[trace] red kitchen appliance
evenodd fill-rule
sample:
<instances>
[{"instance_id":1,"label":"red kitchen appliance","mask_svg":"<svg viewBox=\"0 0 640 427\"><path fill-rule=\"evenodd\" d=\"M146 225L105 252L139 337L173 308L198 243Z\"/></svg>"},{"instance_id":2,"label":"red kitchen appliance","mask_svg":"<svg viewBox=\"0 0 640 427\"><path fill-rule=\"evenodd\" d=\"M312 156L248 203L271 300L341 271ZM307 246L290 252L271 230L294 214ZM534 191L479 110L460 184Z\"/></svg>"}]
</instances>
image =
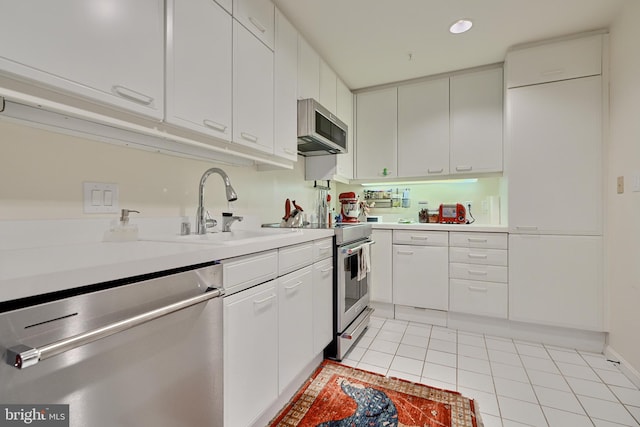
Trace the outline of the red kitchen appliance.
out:
<instances>
[{"instance_id":1,"label":"red kitchen appliance","mask_svg":"<svg viewBox=\"0 0 640 427\"><path fill-rule=\"evenodd\" d=\"M360 221L358 219L360 212L359 200L355 192L347 192L339 194L339 201L341 204L341 210L342 222L351 223L356 223Z\"/></svg>"},{"instance_id":2,"label":"red kitchen appliance","mask_svg":"<svg viewBox=\"0 0 640 427\"><path fill-rule=\"evenodd\" d=\"M439 208L438 223L456 223L463 224L467 222L466 215L466 210L463 205L458 203L459 204L441 204Z\"/></svg>"}]
</instances>

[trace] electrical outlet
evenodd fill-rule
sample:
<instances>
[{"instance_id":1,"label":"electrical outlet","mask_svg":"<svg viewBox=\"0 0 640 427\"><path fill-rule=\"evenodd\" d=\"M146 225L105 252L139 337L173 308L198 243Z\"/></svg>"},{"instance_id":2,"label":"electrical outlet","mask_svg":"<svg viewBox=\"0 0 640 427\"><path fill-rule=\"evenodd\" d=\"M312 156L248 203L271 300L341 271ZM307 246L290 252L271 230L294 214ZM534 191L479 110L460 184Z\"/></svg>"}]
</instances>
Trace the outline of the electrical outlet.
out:
<instances>
[{"instance_id":1,"label":"electrical outlet","mask_svg":"<svg viewBox=\"0 0 640 427\"><path fill-rule=\"evenodd\" d=\"M624 192L624 176L620 176L618 177L617 178L617 193L619 194L623 194Z\"/></svg>"}]
</instances>

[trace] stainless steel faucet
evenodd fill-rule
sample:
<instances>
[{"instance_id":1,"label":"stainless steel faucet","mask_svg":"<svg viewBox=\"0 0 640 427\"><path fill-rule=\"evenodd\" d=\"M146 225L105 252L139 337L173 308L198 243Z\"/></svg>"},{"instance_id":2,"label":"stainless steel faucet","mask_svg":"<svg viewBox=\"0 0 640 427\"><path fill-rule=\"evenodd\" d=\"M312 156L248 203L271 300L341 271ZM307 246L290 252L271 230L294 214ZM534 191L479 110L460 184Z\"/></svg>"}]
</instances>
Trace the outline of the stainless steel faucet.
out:
<instances>
[{"instance_id":1,"label":"stainless steel faucet","mask_svg":"<svg viewBox=\"0 0 640 427\"><path fill-rule=\"evenodd\" d=\"M222 169L213 167L205 171L201 178L199 185L199 201L196 218L196 234L206 234L208 228L213 228L216 224L214 220L210 218L205 218L208 214L204 207L204 186L207 179L211 174L216 173L220 175L224 182L227 200L231 202L237 200L237 194L231 185L229 177ZM233 220L228 223L227 228L229 228ZM224 229L224 220L223 223L223 231L230 231Z\"/></svg>"}]
</instances>

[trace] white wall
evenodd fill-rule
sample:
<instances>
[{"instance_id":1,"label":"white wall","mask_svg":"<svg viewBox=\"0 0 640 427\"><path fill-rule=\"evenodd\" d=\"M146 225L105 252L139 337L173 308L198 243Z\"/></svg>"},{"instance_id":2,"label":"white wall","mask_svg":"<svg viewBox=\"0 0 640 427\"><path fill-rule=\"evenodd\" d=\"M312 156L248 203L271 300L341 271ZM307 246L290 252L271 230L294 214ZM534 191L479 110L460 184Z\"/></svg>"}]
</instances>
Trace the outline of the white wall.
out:
<instances>
[{"instance_id":1,"label":"white wall","mask_svg":"<svg viewBox=\"0 0 640 427\"><path fill-rule=\"evenodd\" d=\"M637 45L640 38L640 1L630 1L612 26L610 33L611 58L610 113L610 137L608 143L608 168L606 192L606 213L605 234L607 254L606 280L608 284L610 305L610 346L640 373L640 192L632 192L631 179L634 174L640 174L640 50ZM625 176L625 194L616 194L616 180L617 176Z\"/></svg>"},{"instance_id":2,"label":"white wall","mask_svg":"<svg viewBox=\"0 0 640 427\"><path fill-rule=\"evenodd\" d=\"M293 199L310 213L318 195L312 183L304 181L304 161L298 161L294 170L286 170L259 172L253 167L236 167L158 154L60 134L6 122L0 121L0 220L98 218L106 215L83 215L82 182L86 181L118 183L120 195L120 207L139 210L141 217L162 217L195 216L198 199L198 184L203 171L217 165L227 172L239 198L230 207L235 214L260 216L260 222L279 222L284 213L285 198ZM204 205L216 216L229 209L220 176L212 175L207 181ZM116 213L107 216L117 218Z\"/></svg>"}]
</instances>

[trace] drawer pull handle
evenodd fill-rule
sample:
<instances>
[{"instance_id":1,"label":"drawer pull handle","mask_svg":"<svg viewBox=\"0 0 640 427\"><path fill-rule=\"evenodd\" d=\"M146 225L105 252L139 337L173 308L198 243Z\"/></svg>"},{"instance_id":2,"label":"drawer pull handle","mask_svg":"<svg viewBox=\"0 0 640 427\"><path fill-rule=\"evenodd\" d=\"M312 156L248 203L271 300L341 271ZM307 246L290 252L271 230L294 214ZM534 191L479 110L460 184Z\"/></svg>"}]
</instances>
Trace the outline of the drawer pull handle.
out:
<instances>
[{"instance_id":1,"label":"drawer pull handle","mask_svg":"<svg viewBox=\"0 0 640 427\"><path fill-rule=\"evenodd\" d=\"M397 251L397 254L400 255L412 255L415 253L412 251Z\"/></svg>"},{"instance_id":2,"label":"drawer pull handle","mask_svg":"<svg viewBox=\"0 0 640 427\"><path fill-rule=\"evenodd\" d=\"M468 242L471 243L487 243L487 239L485 238L470 238L472 237L468 238Z\"/></svg>"},{"instance_id":3,"label":"drawer pull handle","mask_svg":"<svg viewBox=\"0 0 640 427\"><path fill-rule=\"evenodd\" d=\"M203 122L205 126L218 131L223 132L227 129L227 126L208 119L203 120Z\"/></svg>"},{"instance_id":4,"label":"drawer pull handle","mask_svg":"<svg viewBox=\"0 0 640 427\"><path fill-rule=\"evenodd\" d=\"M292 150L287 148L283 148L283 151L288 154L296 154L296 152Z\"/></svg>"},{"instance_id":5,"label":"drawer pull handle","mask_svg":"<svg viewBox=\"0 0 640 427\"><path fill-rule=\"evenodd\" d=\"M468 285L468 290L474 292L481 292L485 293L489 290L485 287L469 286Z\"/></svg>"},{"instance_id":6,"label":"drawer pull handle","mask_svg":"<svg viewBox=\"0 0 640 427\"><path fill-rule=\"evenodd\" d=\"M287 290L292 290L298 287L304 283L301 281L299 281L294 284L290 286L285 286L284 289Z\"/></svg>"},{"instance_id":7,"label":"drawer pull handle","mask_svg":"<svg viewBox=\"0 0 640 427\"><path fill-rule=\"evenodd\" d=\"M261 33L265 33L266 29L256 18L250 16L249 19L249 20Z\"/></svg>"},{"instance_id":8,"label":"drawer pull handle","mask_svg":"<svg viewBox=\"0 0 640 427\"><path fill-rule=\"evenodd\" d=\"M445 170L442 168L438 169L429 169L426 171L430 174L436 174L441 173Z\"/></svg>"},{"instance_id":9,"label":"drawer pull handle","mask_svg":"<svg viewBox=\"0 0 640 427\"><path fill-rule=\"evenodd\" d=\"M410 236L410 239L413 240L418 240L425 241L429 239L428 237L422 236Z\"/></svg>"},{"instance_id":10,"label":"drawer pull handle","mask_svg":"<svg viewBox=\"0 0 640 427\"><path fill-rule=\"evenodd\" d=\"M154 99L153 98L120 85L115 85L111 88L116 94L122 97L143 105L151 105Z\"/></svg>"},{"instance_id":11,"label":"drawer pull handle","mask_svg":"<svg viewBox=\"0 0 640 427\"><path fill-rule=\"evenodd\" d=\"M251 142L257 143L259 138L251 134L245 132L241 132L240 134L242 138Z\"/></svg>"},{"instance_id":12,"label":"drawer pull handle","mask_svg":"<svg viewBox=\"0 0 640 427\"><path fill-rule=\"evenodd\" d=\"M462 172L471 171L472 171L472 166L456 166L456 171Z\"/></svg>"},{"instance_id":13,"label":"drawer pull handle","mask_svg":"<svg viewBox=\"0 0 640 427\"><path fill-rule=\"evenodd\" d=\"M326 273L332 271L333 269L333 267L328 267L330 268L322 269L321 271L322 273Z\"/></svg>"},{"instance_id":14,"label":"drawer pull handle","mask_svg":"<svg viewBox=\"0 0 640 427\"><path fill-rule=\"evenodd\" d=\"M331 249L333 247L329 246L324 246L326 247L321 247L318 249L322 252L325 252Z\"/></svg>"},{"instance_id":15,"label":"drawer pull handle","mask_svg":"<svg viewBox=\"0 0 640 427\"><path fill-rule=\"evenodd\" d=\"M257 305L263 304L275 298L276 298L276 296L275 294L271 294L271 295L263 299L254 301L254 304Z\"/></svg>"},{"instance_id":16,"label":"drawer pull handle","mask_svg":"<svg viewBox=\"0 0 640 427\"><path fill-rule=\"evenodd\" d=\"M538 227L536 226L516 226L516 229L522 231L537 231L538 229Z\"/></svg>"},{"instance_id":17,"label":"drawer pull handle","mask_svg":"<svg viewBox=\"0 0 640 427\"><path fill-rule=\"evenodd\" d=\"M480 275L485 276L489 273L486 271L472 270L468 270L468 273L471 275Z\"/></svg>"},{"instance_id":18,"label":"drawer pull handle","mask_svg":"<svg viewBox=\"0 0 640 427\"><path fill-rule=\"evenodd\" d=\"M542 71L541 74L543 76L549 76L554 75L561 74L565 72L565 69L559 68L561 69L554 69Z\"/></svg>"},{"instance_id":19,"label":"drawer pull handle","mask_svg":"<svg viewBox=\"0 0 640 427\"><path fill-rule=\"evenodd\" d=\"M486 259L488 258L487 254L475 254L472 253L468 254L468 257L474 259Z\"/></svg>"}]
</instances>

